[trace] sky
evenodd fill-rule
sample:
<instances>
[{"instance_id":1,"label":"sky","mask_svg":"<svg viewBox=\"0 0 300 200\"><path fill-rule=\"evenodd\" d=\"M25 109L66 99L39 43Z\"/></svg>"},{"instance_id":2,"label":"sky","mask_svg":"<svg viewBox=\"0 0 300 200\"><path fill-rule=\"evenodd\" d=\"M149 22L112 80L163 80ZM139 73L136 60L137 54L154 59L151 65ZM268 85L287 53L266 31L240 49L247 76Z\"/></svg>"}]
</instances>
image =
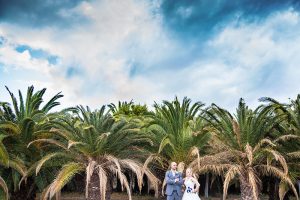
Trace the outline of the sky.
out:
<instances>
[{"instance_id":1,"label":"sky","mask_svg":"<svg viewBox=\"0 0 300 200\"><path fill-rule=\"evenodd\" d=\"M194 102L200 101L208 105L214 103L233 111L237 106L240 97L244 98L249 106L255 108L259 103L259 97L270 97L285 102L299 94L300 62L300 0L290 0L42 0L0 0L0 101L10 101L5 85L16 94L19 89L25 93L28 86L34 85L36 90L47 87L46 100L60 91L64 94L60 108L80 104L98 108L103 105L119 101L128 101L132 99L137 103L152 105L154 101L171 100L176 96L180 98L187 96Z\"/></svg>"}]
</instances>

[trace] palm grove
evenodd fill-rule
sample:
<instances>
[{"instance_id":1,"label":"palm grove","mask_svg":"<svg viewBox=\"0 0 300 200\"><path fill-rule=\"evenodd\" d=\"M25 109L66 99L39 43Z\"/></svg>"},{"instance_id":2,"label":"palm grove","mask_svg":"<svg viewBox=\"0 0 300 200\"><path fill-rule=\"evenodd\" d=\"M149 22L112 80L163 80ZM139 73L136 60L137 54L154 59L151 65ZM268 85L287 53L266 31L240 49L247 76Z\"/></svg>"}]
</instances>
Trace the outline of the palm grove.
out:
<instances>
[{"instance_id":1,"label":"palm grove","mask_svg":"<svg viewBox=\"0 0 300 200\"><path fill-rule=\"evenodd\" d=\"M7 87L11 102L0 102L0 193L4 199L34 199L38 193L41 199L59 198L62 191L79 191L84 193L87 199L110 199L112 191L126 190L130 200L132 192L151 192L157 197L161 196L164 185L164 174L171 160L177 162L181 171L188 167L192 168L199 180L203 182L201 191L207 196L209 191L222 193L225 200L229 190L240 190L241 199L259 199L262 192L268 194L270 199L284 199L290 194L298 197L296 184L300 176L300 95L288 103L282 103L270 98L262 98L260 106L252 111L241 98L234 114L214 104L206 107L200 102L193 102L189 99L166 101L154 104L153 109L148 109L146 105L141 105L130 102L121 102L100 107L94 111L87 107L80 106L54 111L63 95L59 93L48 100L43 99L46 89L35 91L32 85L24 96L21 91L14 95Z\"/></svg>"}]
</instances>

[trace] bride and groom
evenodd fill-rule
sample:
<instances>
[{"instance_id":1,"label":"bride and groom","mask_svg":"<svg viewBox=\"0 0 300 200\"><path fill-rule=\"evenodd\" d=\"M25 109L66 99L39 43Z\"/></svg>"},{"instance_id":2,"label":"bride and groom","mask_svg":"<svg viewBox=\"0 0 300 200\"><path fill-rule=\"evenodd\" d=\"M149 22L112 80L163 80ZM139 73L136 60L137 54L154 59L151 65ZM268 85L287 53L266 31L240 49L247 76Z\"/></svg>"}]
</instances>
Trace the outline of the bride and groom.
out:
<instances>
[{"instance_id":1,"label":"bride and groom","mask_svg":"<svg viewBox=\"0 0 300 200\"><path fill-rule=\"evenodd\" d=\"M178 172L177 169L177 165L175 162L171 162L171 170L167 171L165 176L166 186L166 190L167 200L200 200L200 198L198 195L199 186L200 186L199 182L192 175L192 171L190 168L186 169L186 177L184 178L182 177L182 173ZM185 190L183 196L182 193L182 185L186 186L185 187Z\"/></svg>"}]
</instances>

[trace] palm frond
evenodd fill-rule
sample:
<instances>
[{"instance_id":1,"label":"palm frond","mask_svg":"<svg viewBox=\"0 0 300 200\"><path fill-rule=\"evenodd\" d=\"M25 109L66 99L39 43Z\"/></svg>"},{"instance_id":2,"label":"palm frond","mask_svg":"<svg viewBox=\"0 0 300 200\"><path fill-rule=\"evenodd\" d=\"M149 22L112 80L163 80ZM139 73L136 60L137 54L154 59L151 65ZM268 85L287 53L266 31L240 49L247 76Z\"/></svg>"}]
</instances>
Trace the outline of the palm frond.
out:
<instances>
[{"instance_id":1,"label":"palm frond","mask_svg":"<svg viewBox=\"0 0 300 200\"><path fill-rule=\"evenodd\" d=\"M170 137L169 139L167 135L165 138L163 138L160 144L158 151L158 153L161 153L168 144L173 150L174 148L174 143L173 145L170 139Z\"/></svg>"},{"instance_id":2,"label":"palm frond","mask_svg":"<svg viewBox=\"0 0 300 200\"><path fill-rule=\"evenodd\" d=\"M292 181L288 175L284 172L280 170L276 167L268 165L257 165L255 168L259 169L262 174L265 175L271 175L276 177L287 184L292 190L294 193L297 199L298 199L298 194L296 189Z\"/></svg>"},{"instance_id":3,"label":"palm frond","mask_svg":"<svg viewBox=\"0 0 300 200\"><path fill-rule=\"evenodd\" d=\"M8 188L5 181L4 180L0 175L0 187L3 189L5 197L5 200L8 200L9 198L9 193Z\"/></svg>"},{"instance_id":4,"label":"palm frond","mask_svg":"<svg viewBox=\"0 0 300 200\"><path fill-rule=\"evenodd\" d=\"M64 156L64 154L59 152L54 152L56 153L52 153L48 154L45 156L35 164L36 174L37 175L45 163L52 159L57 157L60 156Z\"/></svg>"},{"instance_id":5,"label":"palm frond","mask_svg":"<svg viewBox=\"0 0 300 200\"><path fill-rule=\"evenodd\" d=\"M277 151L270 149L267 148L263 150L271 154L274 158L274 159L280 163L283 169L286 174L288 173L288 166L286 161L284 157L285 156L283 156Z\"/></svg>"},{"instance_id":6,"label":"palm frond","mask_svg":"<svg viewBox=\"0 0 300 200\"><path fill-rule=\"evenodd\" d=\"M289 189L288 185L284 182L282 181L280 181L279 188L279 196L280 200L283 200L285 196Z\"/></svg>"},{"instance_id":7,"label":"palm frond","mask_svg":"<svg viewBox=\"0 0 300 200\"><path fill-rule=\"evenodd\" d=\"M228 191L229 184L236 176L240 174L240 171L239 166L235 165L234 165L232 166L231 166L228 170L225 175L225 179L223 183L223 199L226 199L227 195L227 191Z\"/></svg>"},{"instance_id":8,"label":"palm frond","mask_svg":"<svg viewBox=\"0 0 300 200\"><path fill-rule=\"evenodd\" d=\"M70 181L75 174L84 171L84 167L80 163L76 163L72 162L65 165L62 168L58 174L55 179L51 184L46 191L44 197L42 198L46 200L49 196L50 199L58 192L62 189L64 185Z\"/></svg>"},{"instance_id":9,"label":"palm frond","mask_svg":"<svg viewBox=\"0 0 300 200\"><path fill-rule=\"evenodd\" d=\"M7 151L5 146L4 146L3 142L2 142L5 137L7 137L7 136L0 134L0 163L6 167L10 166L9 165L9 155Z\"/></svg>"},{"instance_id":10,"label":"palm frond","mask_svg":"<svg viewBox=\"0 0 300 200\"><path fill-rule=\"evenodd\" d=\"M0 124L0 129L6 130L10 130L5 132L9 133L7 134L17 135L21 133L21 130L18 125L13 122L9 121L1 121Z\"/></svg>"},{"instance_id":11,"label":"palm frond","mask_svg":"<svg viewBox=\"0 0 300 200\"><path fill-rule=\"evenodd\" d=\"M258 200L258 193L259 193L257 184L259 180L258 181L258 177L254 174L256 173L251 169L249 169L248 172L248 179L252 189L254 200Z\"/></svg>"},{"instance_id":12,"label":"palm frond","mask_svg":"<svg viewBox=\"0 0 300 200\"><path fill-rule=\"evenodd\" d=\"M252 165L253 159L253 154L252 147L247 143L246 147L245 148L245 152L249 162L249 165Z\"/></svg>"},{"instance_id":13,"label":"palm frond","mask_svg":"<svg viewBox=\"0 0 300 200\"><path fill-rule=\"evenodd\" d=\"M274 147L277 145L275 144L274 143L274 142L267 138L263 138L265 139L260 140L256 146L254 147L253 151L254 153L258 151L259 149L260 151L260 148L264 145L268 145L272 147Z\"/></svg>"},{"instance_id":14,"label":"palm frond","mask_svg":"<svg viewBox=\"0 0 300 200\"><path fill-rule=\"evenodd\" d=\"M66 145L62 143L57 140L53 139L39 139L35 140L31 142L27 145L27 148L36 143L46 143L56 145L56 146L66 150L68 150L68 147Z\"/></svg>"},{"instance_id":15,"label":"palm frond","mask_svg":"<svg viewBox=\"0 0 300 200\"><path fill-rule=\"evenodd\" d=\"M300 136L292 134L288 134L290 135L284 135L280 136L274 140L274 143L283 142L285 142L289 140L299 140L300 138Z\"/></svg>"}]
</instances>

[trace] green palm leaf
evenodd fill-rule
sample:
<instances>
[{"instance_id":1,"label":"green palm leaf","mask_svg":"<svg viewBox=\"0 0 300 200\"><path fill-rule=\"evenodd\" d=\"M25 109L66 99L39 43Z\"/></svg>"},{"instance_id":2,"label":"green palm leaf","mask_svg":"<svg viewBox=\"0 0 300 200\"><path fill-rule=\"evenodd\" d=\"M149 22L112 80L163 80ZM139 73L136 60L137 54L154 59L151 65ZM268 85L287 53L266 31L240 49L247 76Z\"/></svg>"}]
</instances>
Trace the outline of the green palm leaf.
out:
<instances>
[{"instance_id":1,"label":"green palm leaf","mask_svg":"<svg viewBox=\"0 0 300 200\"><path fill-rule=\"evenodd\" d=\"M54 181L46 191L45 195L43 198L43 199L47 199L49 195L50 200L57 192L58 192L63 188L65 184L69 182L75 174L80 173L85 170L85 167L80 163L76 163L72 162L65 165L62 168L56 177Z\"/></svg>"}]
</instances>

